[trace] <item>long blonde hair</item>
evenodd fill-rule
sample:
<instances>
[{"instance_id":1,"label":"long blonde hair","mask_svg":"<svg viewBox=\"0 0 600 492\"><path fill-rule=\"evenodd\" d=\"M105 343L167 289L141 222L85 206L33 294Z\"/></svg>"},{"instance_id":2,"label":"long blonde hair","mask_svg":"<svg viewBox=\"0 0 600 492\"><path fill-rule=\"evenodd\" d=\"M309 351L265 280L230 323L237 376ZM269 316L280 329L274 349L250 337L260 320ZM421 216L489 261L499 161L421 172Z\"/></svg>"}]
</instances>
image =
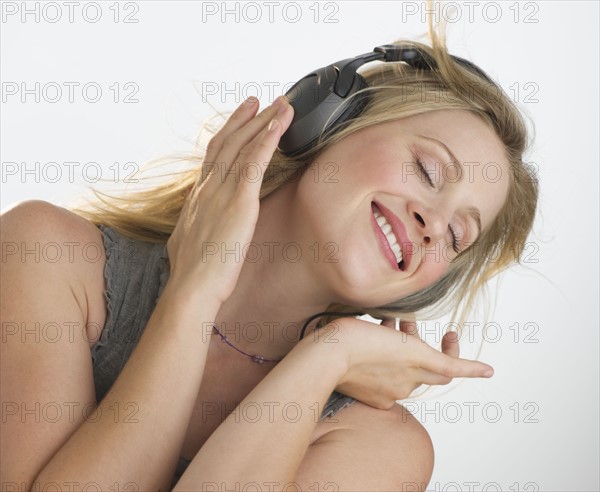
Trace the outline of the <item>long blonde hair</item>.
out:
<instances>
[{"instance_id":1,"label":"long blonde hair","mask_svg":"<svg viewBox=\"0 0 600 492\"><path fill-rule=\"evenodd\" d=\"M478 293L485 294L487 282L510 265L519 263L535 218L538 195L538 180L522 160L529 143L527 127L519 110L507 95L496 86L453 60L447 51L443 26L441 36L436 33L430 17L429 22L430 46L412 40L399 40L393 43L400 46L413 46L433 59L437 68L433 70L416 69L403 63L382 63L360 72L368 83L369 103L363 113L336 131L324 136L314 147L300 155L290 158L276 150L266 171L260 192L261 200L290 179L297 179L320 154L330 146L356 131L374 125L436 110L449 109L466 110L476 115L493 129L503 144L511 173L507 200L495 220L481 235L479 239L456 258L444 276L427 288L389 304L375 308L331 304L326 311L338 313L362 312L375 318L400 317L417 314L418 319L432 318L451 311L451 318L460 333L465 320L472 310ZM150 189L133 192L123 196L112 195L93 189L97 202L89 202L69 209L96 224L104 224L133 239L156 243L165 243L174 229L188 193L201 174L205 149L200 143L205 131L214 132L203 127L196 142L197 152L172 155L147 163L156 165L183 162L191 163L193 168L169 174L176 177ZM334 319L333 314L321 318L317 326L323 326Z\"/></svg>"}]
</instances>

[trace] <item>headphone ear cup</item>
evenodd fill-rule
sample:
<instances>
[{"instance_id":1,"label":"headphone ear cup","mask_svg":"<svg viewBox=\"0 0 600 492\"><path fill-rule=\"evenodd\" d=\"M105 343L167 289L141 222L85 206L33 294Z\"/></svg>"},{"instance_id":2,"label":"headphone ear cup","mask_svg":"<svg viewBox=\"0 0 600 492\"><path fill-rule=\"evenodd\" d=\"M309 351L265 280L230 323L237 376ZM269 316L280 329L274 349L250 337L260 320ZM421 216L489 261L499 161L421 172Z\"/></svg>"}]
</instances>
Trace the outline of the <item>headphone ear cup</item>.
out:
<instances>
[{"instance_id":1,"label":"headphone ear cup","mask_svg":"<svg viewBox=\"0 0 600 492\"><path fill-rule=\"evenodd\" d=\"M348 95L344 100L344 106L338 118L336 118L334 123L330 123L327 127L327 132L336 132L342 129L352 119L360 115L364 110L369 101L369 92L367 91L358 93L361 90L369 87L365 79L360 74L356 73L354 83Z\"/></svg>"},{"instance_id":2,"label":"headphone ear cup","mask_svg":"<svg viewBox=\"0 0 600 492\"><path fill-rule=\"evenodd\" d=\"M333 128L335 132L348 120L357 116L363 111L368 101L366 93L351 97L354 93L369 86L360 74L355 74L354 82L346 98L339 97L333 90L338 76L338 70L332 65L317 70L308 75L295 84L285 95L294 109L294 116L290 125L281 138L278 147L280 152L288 156L293 156L308 150L316 144L322 135L329 134Z\"/></svg>"}]
</instances>

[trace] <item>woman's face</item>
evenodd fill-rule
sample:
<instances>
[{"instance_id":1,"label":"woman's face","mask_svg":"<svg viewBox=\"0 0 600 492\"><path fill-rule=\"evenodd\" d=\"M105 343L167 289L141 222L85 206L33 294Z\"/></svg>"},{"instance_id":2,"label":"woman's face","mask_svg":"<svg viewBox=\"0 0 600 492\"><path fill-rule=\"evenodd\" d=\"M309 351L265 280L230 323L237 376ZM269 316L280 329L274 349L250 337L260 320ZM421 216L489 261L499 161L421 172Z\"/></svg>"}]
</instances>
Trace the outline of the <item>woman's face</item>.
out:
<instances>
[{"instance_id":1,"label":"woman's face","mask_svg":"<svg viewBox=\"0 0 600 492\"><path fill-rule=\"evenodd\" d=\"M350 135L324 152L303 175L298 184L295 201L300 208L303 233L318 243L321 252L334 251L334 262L325 261L322 254L318 265L319 275L339 297L340 301L368 307L386 304L429 286L440 278L460 251L466 249L495 218L506 199L509 185L509 165L498 136L478 117L464 110L439 110L367 128ZM389 228L381 218L375 220L375 214L382 215L393 229L384 235ZM423 164L424 174L420 169L417 160ZM399 268L396 260L403 257Z\"/></svg>"}]
</instances>

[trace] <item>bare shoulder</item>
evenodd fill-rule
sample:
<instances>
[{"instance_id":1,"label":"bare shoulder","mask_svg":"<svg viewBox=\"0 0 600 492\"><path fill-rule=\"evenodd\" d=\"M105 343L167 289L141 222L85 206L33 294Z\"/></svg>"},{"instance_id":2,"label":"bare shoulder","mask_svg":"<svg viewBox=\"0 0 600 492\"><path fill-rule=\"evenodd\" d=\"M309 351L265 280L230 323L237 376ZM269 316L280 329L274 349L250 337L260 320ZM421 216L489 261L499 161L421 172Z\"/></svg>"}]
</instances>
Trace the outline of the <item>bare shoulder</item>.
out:
<instances>
[{"instance_id":1,"label":"bare shoulder","mask_svg":"<svg viewBox=\"0 0 600 492\"><path fill-rule=\"evenodd\" d=\"M74 296L88 325L89 342L91 347L99 337L106 319L106 303L104 297L105 283L104 279L105 253L101 231L91 222L67 209L42 200L26 200L15 204L2 212L3 260L18 259L19 263L33 266L51 263L58 264L62 275L68 279Z\"/></svg>"},{"instance_id":2,"label":"bare shoulder","mask_svg":"<svg viewBox=\"0 0 600 492\"><path fill-rule=\"evenodd\" d=\"M3 256L0 266L0 309L3 328L0 363L3 405L6 401L11 411L2 422L2 438L0 442L0 465L3 483L21 483L24 490L30 490L33 480L83 422L87 414L79 409L94 408L96 403L89 335L85 336L93 310L100 309L96 293L102 289L97 276L102 267L104 254L100 236L87 221L66 210L43 201L35 200L19 203L2 213L0 217ZM37 409L33 418L25 418L24 406ZM44 408L53 408L52 418L44 418ZM86 257L81 254L86 243L90 244ZM92 261L92 250L98 251L98 260Z\"/></svg>"},{"instance_id":3,"label":"bare shoulder","mask_svg":"<svg viewBox=\"0 0 600 492\"><path fill-rule=\"evenodd\" d=\"M397 403L389 410L376 409L357 400L333 417L317 424L314 435L319 435L310 445L300 467L296 481L302 486L314 487L316 482L322 487L334 485L337 490L425 490L433 472L434 454L433 446L429 434L420 422L403 406Z\"/></svg>"}]
</instances>

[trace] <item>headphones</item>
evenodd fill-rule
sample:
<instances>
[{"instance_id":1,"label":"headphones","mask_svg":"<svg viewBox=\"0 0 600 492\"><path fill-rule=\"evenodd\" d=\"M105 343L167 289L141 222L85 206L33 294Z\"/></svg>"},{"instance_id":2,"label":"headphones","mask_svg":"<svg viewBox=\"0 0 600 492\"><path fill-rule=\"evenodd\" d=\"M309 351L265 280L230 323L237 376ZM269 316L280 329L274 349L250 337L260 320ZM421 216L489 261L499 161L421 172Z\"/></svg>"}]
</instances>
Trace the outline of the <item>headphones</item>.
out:
<instances>
[{"instance_id":1,"label":"headphones","mask_svg":"<svg viewBox=\"0 0 600 492\"><path fill-rule=\"evenodd\" d=\"M294 116L290 125L280 140L278 148L282 154L292 157L308 150L316 144L320 135L326 133L333 128L359 115L365 108L368 101L367 91L354 96L360 90L368 87L367 81L356 71L360 66L373 61L396 62L404 62L415 68L422 69L435 70L437 66L434 59L424 52L412 46L384 45L377 47L371 52L339 61L311 72L291 87L285 95L294 109ZM472 62L456 56L449 55L458 63L485 79L491 84L496 85L490 77Z\"/></svg>"}]
</instances>

